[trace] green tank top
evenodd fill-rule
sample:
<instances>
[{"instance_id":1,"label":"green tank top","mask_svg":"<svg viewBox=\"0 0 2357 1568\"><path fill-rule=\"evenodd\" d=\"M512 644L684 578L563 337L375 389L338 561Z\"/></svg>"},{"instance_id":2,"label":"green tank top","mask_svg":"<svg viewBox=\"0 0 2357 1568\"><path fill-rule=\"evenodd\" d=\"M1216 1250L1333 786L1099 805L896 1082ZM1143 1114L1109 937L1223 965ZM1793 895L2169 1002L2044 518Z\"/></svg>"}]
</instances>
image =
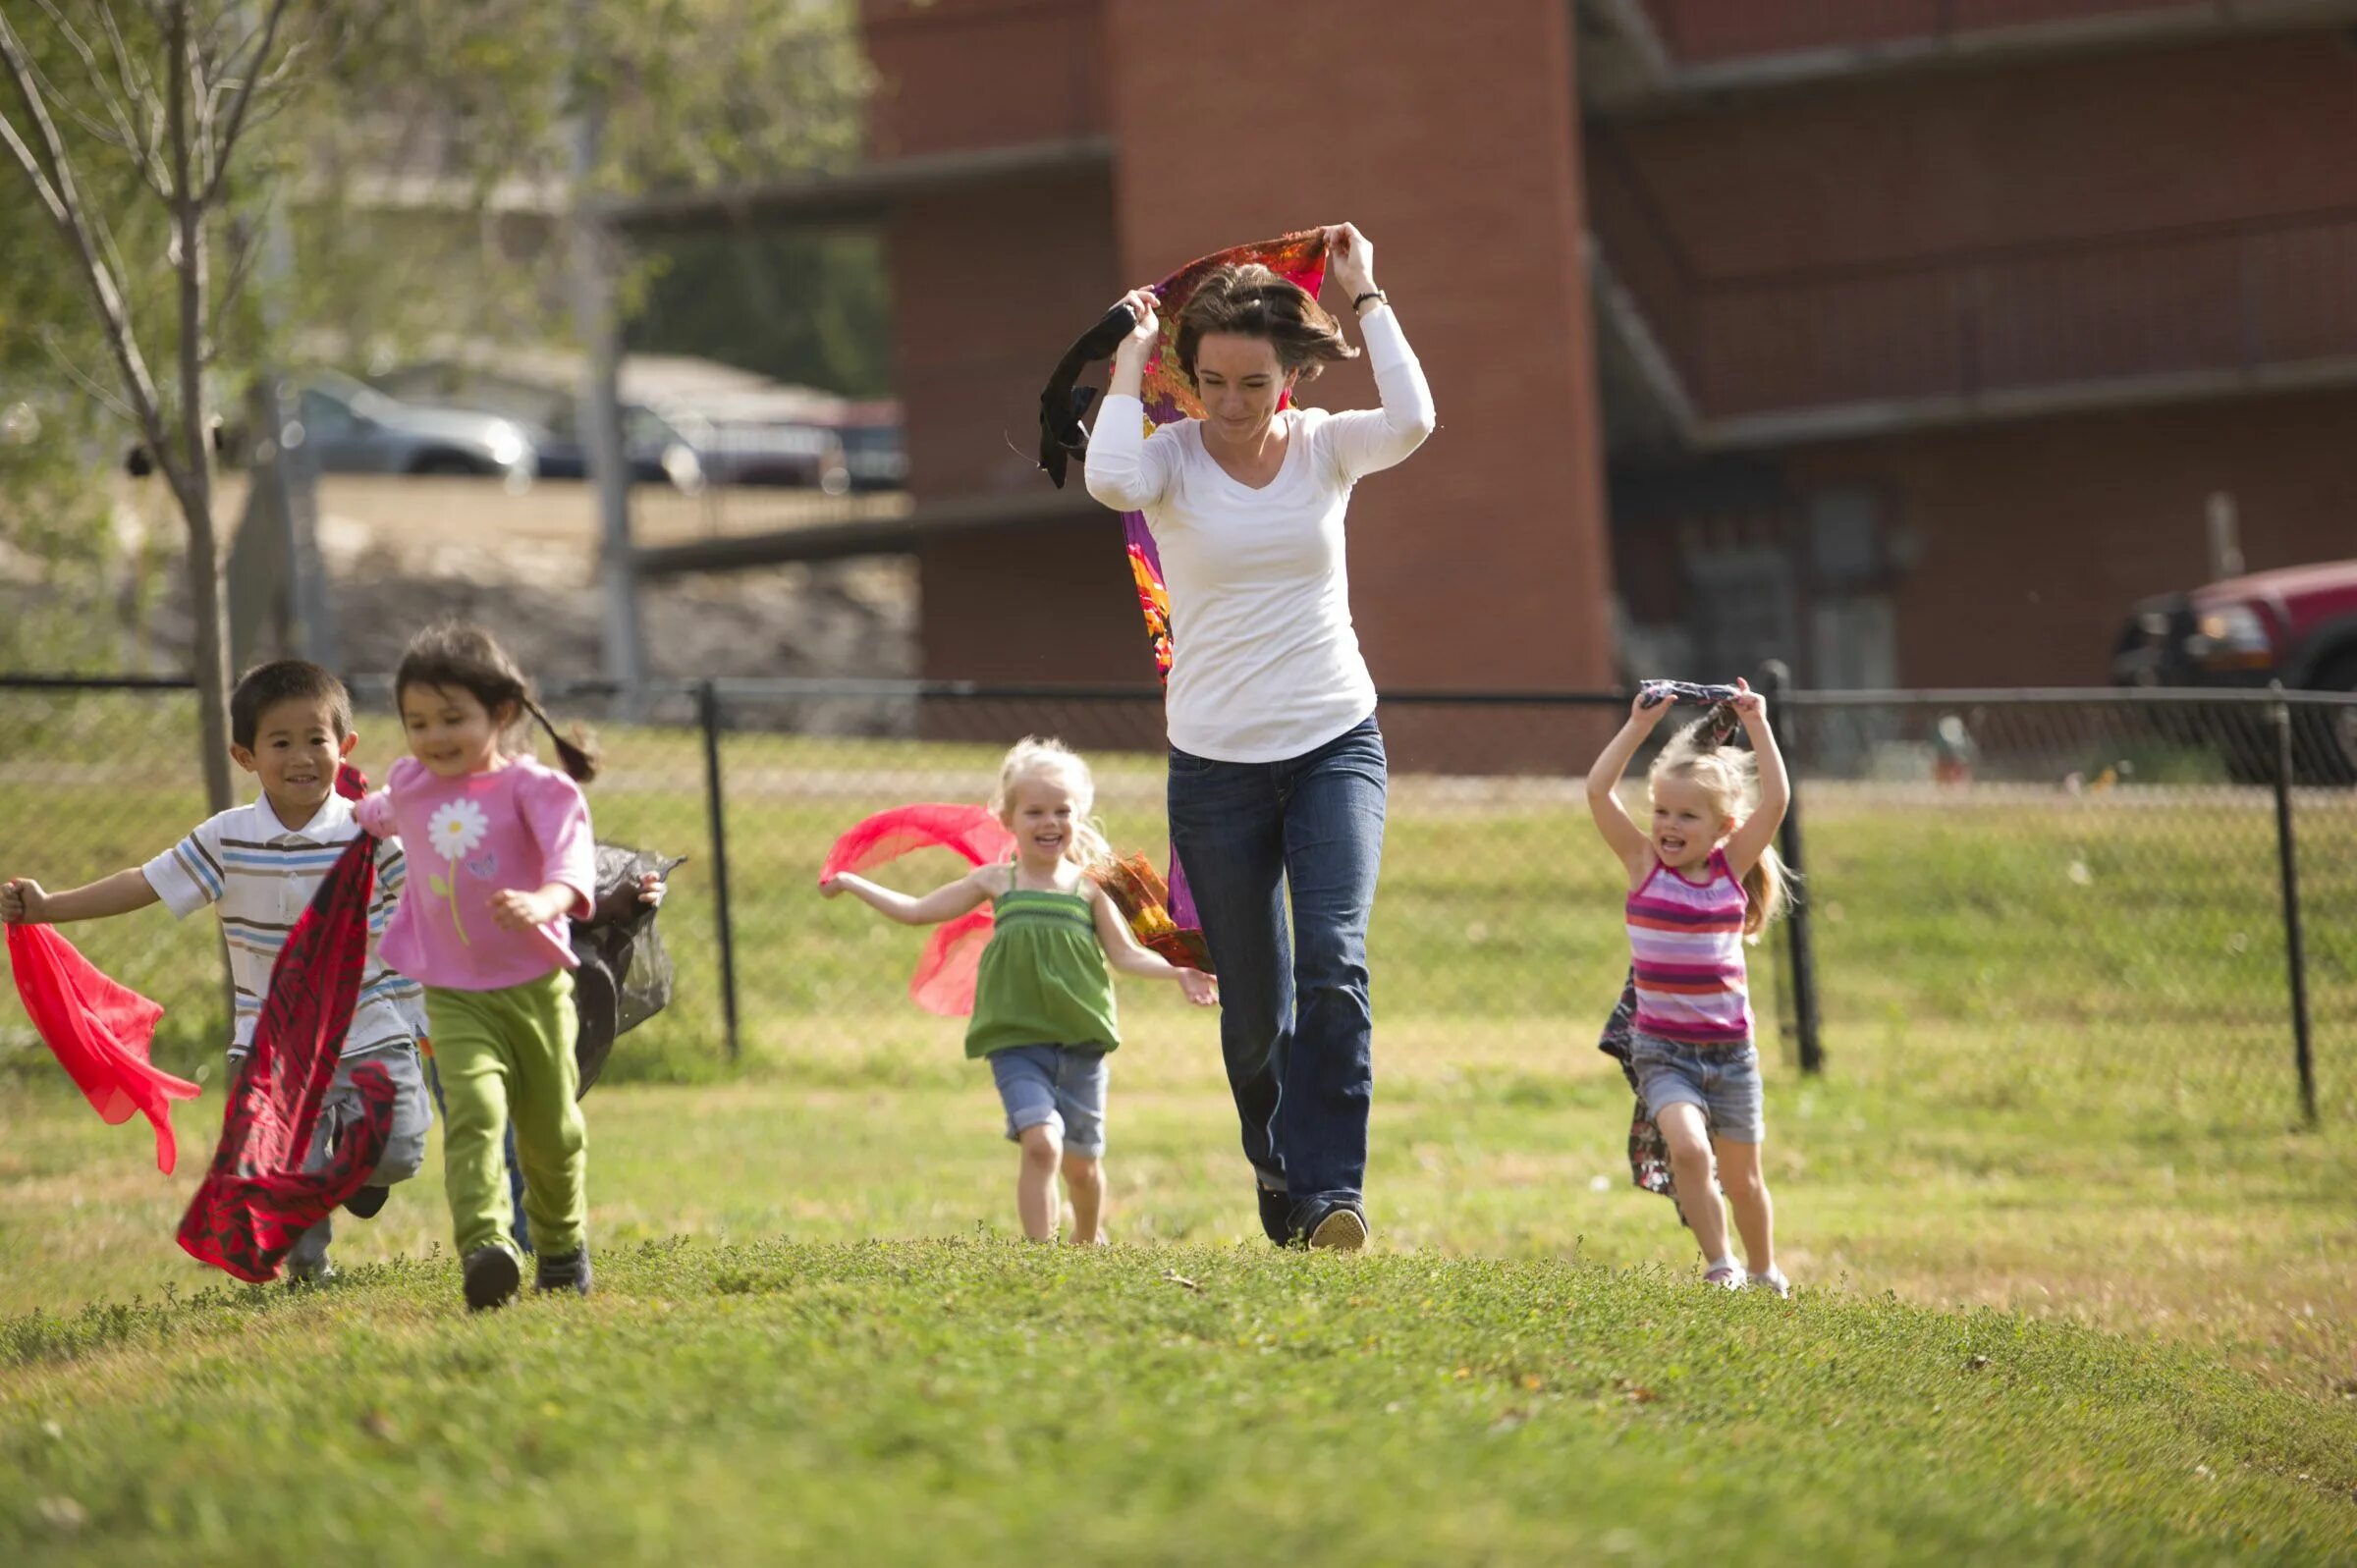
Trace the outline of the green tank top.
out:
<instances>
[{"instance_id":1,"label":"green tank top","mask_svg":"<svg viewBox=\"0 0 2357 1568\"><path fill-rule=\"evenodd\" d=\"M1119 1037L1113 984L1085 895L1014 889L1015 869L1009 865L1009 889L993 898L994 933L979 961L975 1004L966 1036L966 1055L977 1058L1013 1047L1045 1045L1112 1051L1118 1047Z\"/></svg>"}]
</instances>

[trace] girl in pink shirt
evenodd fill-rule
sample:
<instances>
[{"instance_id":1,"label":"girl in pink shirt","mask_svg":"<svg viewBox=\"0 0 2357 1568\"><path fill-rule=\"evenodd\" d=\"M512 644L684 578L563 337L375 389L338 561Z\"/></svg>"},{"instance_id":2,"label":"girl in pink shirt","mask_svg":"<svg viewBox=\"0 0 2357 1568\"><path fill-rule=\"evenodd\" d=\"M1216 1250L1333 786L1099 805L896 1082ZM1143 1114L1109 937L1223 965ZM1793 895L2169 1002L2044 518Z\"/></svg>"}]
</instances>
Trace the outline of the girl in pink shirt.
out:
<instances>
[{"instance_id":1,"label":"girl in pink shirt","mask_svg":"<svg viewBox=\"0 0 2357 1568\"><path fill-rule=\"evenodd\" d=\"M592 778L596 763L582 746L558 734L509 656L480 628L445 623L413 638L396 673L395 691L411 754L393 765L386 788L365 799L355 814L371 834L401 838L411 871L379 948L391 968L423 984L432 1050L446 1100L446 1186L470 1309L504 1306L521 1282L501 1147L511 1121L523 1176L525 1213L539 1251L535 1288L589 1293L592 1275L585 1240L585 1127L579 1110L569 917L587 917L596 892L591 821L578 784ZM550 731L565 771L552 771L512 741L526 715Z\"/></svg>"}]
</instances>

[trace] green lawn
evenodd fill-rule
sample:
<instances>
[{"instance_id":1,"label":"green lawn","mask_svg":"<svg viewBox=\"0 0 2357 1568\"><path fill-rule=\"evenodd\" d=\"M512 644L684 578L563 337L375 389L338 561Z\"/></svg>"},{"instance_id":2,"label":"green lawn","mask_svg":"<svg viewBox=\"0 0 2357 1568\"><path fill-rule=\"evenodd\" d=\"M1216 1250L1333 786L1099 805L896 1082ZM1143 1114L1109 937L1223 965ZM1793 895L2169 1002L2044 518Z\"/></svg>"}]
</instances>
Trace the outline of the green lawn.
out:
<instances>
[{"instance_id":1,"label":"green lawn","mask_svg":"<svg viewBox=\"0 0 2357 1568\"><path fill-rule=\"evenodd\" d=\"M1940 1313L1866 1294L1805 1292L1792 1303L1709 1293L1652 1270L1402 1254L1348 1260L1203 1246L1057 1251L974 1237L925 1242L609 1248L596 1300L530 1302L484 1322L461 1317L440 1260L374 1267L317 1292L252 1289L0 1329L0 1546L12 1561L310 1563L340 1549L391 1564L499 1558L558 1562L1537 1562L1652 1560L1664 1553L1804 1564L2346 1561L2357 1548L2357 1411L2270 1388L2188 1354L1992 1313Z\"/></svg>"},{"instance_id":2,"label":"green lawn","mask_svg":"<svg viewBox=\"0 0 2357 1568\"><path fill-rule=\"evenodd\" d=\"M2263 794L2194 790L2056 796L1819 786L1806 795L1829 1073L1804 1081L1769 1040L1769 1173L1796 1303L1703 1295L1670 1206L1625 1185L1626 1089L1592 1044L1623 964L1616 873L1596 847L1574 785L1398 780L1372 955L1379 1021L1372 1258L1277 1257L1257 1239L1210 1018L1132 983L1112 1105L1113 1250L1083 1255L1012 1245L1012 1170L986 1074L904 996L918 938L809 889L832 836L881 805L980 793L996 747L733 735L727 770L745 1061L722 1058L700 772L691 736L622 730L592 800L603 834L694 854L666 912L682 992L588 1103L601 1296L468 1322L458 1312L437 1165L337 1244L347 1277L320 1293L227 1286L177 1252L170 1235L217 1125L219 1000L211 927L151 912L73 933L92 957L170 1005L158 1055L209 1083L180 1113L181 1172L158 1176L144 1126L102 1126L0 1002L0 1556L100 1561L289 1560L351 1545L391 1563L420 1558L1036 1560L1635 1561L1685 1548L1783 1561L2357 1561L2357 838L2342 798L2302 801L2322 1126L2295 1129L2272 815ZM134 762L135 709L62 705L0 762L0 872L64 885L154 854L197 815L179 769ZM1113 755L1098 769L1117 843L1159 841L1156 763ZM1781 1002L1772 945L1753 963L1763 1024Z\"/></svg>"}]
</instances>

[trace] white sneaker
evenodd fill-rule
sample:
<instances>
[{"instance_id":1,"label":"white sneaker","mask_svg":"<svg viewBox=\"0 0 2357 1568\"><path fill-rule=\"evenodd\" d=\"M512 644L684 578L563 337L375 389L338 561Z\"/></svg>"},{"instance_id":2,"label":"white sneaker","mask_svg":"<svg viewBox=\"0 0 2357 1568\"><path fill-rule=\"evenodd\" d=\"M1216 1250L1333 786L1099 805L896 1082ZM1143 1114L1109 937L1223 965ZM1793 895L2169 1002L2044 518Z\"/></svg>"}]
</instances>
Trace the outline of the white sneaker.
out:
<instances>
[{"instance_id":1,"label":"white sneaker","mask_svg":"<svg viewBox=\"0 0 2357 1568\"><path fill-rule=\"evenodd\" d=\"M1773 1268L1765 1273L1749 1273L1747 1280L1748 1288L1767 1290L1783 1299L1788 1299L1791 1292L1790 1282L1781 1270Z\"/></svg>"},{"instance_id":2,"label":"white sneaker","mask_svg":"<svg viewBox=\"0 0 2357 1568\"><path fill-rule=\"evenodd\" d=\"M1704 1285L1732 1291L1741 1289L1743 1277L1740 1270L1731 1264L1723 1264L1709 1269L1703 1277Z\"/></svg>"}]
</instances>

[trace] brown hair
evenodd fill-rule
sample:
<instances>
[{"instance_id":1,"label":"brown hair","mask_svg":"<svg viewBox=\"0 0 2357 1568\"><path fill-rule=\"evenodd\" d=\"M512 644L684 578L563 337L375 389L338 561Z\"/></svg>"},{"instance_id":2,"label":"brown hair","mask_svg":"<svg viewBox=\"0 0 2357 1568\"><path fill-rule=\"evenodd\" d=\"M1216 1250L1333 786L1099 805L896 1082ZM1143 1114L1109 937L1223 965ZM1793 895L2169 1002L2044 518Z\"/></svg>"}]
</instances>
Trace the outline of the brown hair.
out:
<instances>
[{"instance_id":1,"label":"brown hair","mask_svg":"<svg viewBox=\"0 0 2357 1568\"><path fill-rule=\"evenodd\" d=\"M1190 383L1195 379L1197 348L1205 335L1233 335L1263 339L1273 345L1281 367L1305 382L1316 378L1326 362L1353 358L1360 352L1343 339L1340 327L1307 291L1262 264L1221 266L1204 278L1180 312L1175 347L1179 365Z\"/></svg>"},{"instance_id":2,"label":"brown hair","mask_svg":"<svg viewBox=\"0 0 2357 1568\"><path fill-rule=\"evenodd\" d=\"M571 736L560 733L538 703L527 678L486 630L464 623L443 622L417 634L407 648L395 675L394 694L397 705L406 689L413 685L465 689L495 714L504 705L514 706L519 722L526 713L550 734L567 775L583 784L593 779L598 768L594 742L577 729Z\"/></svg>"},{"instance_id":3,"label":"brown hair","mask_svg":"<svg viewBox=\"0 0 2357 1568\"><path fill-rule=\"evenodd\" d=\"M231 738L235 745L250 750L256 741L260 718L269 708L290 700L317 701L326 707L339 740L354 731L351 700L343 682L325 669L308 661L289 659L256 665L242 676L230 698Z\"/></svg>"}]
</instances>

